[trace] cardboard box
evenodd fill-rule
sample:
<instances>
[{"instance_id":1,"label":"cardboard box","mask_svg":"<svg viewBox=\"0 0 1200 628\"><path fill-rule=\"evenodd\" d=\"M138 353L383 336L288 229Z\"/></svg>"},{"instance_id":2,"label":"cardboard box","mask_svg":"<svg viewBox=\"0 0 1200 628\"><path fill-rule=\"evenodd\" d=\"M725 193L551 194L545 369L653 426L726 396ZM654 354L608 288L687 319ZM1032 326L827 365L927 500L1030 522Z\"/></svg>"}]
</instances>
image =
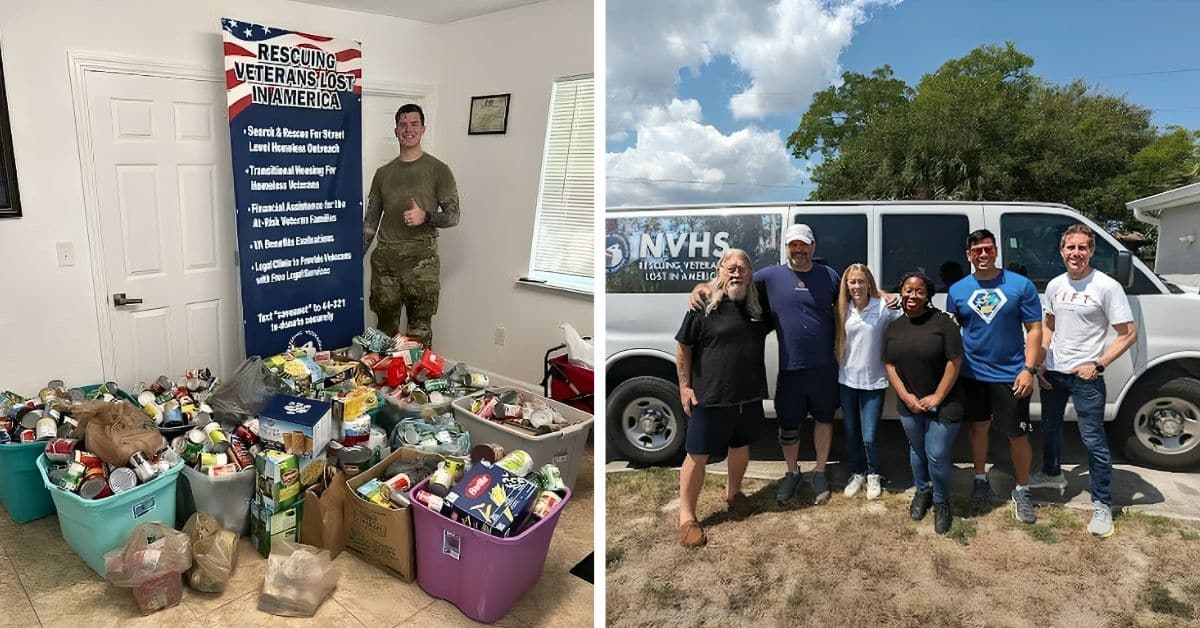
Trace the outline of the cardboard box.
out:
<instances>
[{"instance_id":1,"label":"cardboard box","mask_svg":"<svg viewBox=\"0 0 1200 628\"><path fill-rule=\"evenodd\" d=\"M397 461L410 461L424 457L438 457L415 449L403 448L396 451L377 464L348 480L344 500L344 523L346 531L346 546L353 550L364 560L391 570L404 582L413 582L416 574L412 515L409 508L392 509L360 499L356 492L358 487L375 478L385 479L384 475L388 467Z\"/></svg>"},{"instance_id":2,"label":"cardboard box","mask_svg":"<svg viewBox=\"0 0 1200 628\"><path fill-rule=\"evenodd\" d=\"M333 421L331 413L332 406L329 402L285 395L277 395L259 415L259 436L264 446L291 454L306 456L314 458L322 452L333 437Z\"/></svg>"},{"instance_id":3,"label":"cardboard box","mask_svg":"<svg viewBox=\"0 0 1200 628\"><path fill-rule=\"evenodd\" d=\"M272 512L265 508L257 498L251 502L251 538L252 544L263 557L268 557L275 541L282 539L297 541L297 533L302 516L302 502L284 510Z\"/></svg>"},{"instance_id":4,"label":"cardboard box","mask_svg":"<svg viewBox=\"0 0 1200 628\"><path fill-rule=\"evenodd\" d=\"M447 495L445 501L452 518L474 529L502 538L512 535L528 515L538 494L537 487L530 481L491 464L483 460L472 467Z\"/></svg>"},{"instance_id":5,"label":"cardboard box","mask_svg":"<svg viewBox=\"0 0 1200 628\"><path fill-rule=\"evenodd\" d=\"M301 500L301 473L299 459L294 455L268 449L260 452L255 458L256 476L255 502L267 513L275 513L287 510Z\"/></svg>"}]
</instances>

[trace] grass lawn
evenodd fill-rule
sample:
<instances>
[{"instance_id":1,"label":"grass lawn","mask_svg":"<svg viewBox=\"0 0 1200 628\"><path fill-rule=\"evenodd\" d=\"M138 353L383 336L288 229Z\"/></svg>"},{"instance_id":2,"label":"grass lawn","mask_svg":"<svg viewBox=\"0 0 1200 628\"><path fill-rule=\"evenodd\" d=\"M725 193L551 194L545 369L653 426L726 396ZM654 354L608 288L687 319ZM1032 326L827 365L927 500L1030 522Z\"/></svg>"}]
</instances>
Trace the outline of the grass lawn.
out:
<instances>
[{"instance_id":1,"label":"grass lawn","mask_svg":"<svg viewBox=\"0 0 1200 628\"><path fill-rule=\"evenodd\" d=\"M957 517L948 536L934 535L932 511L919 523L908 517L910 495L885 493L881 500L868 502L862 494L849 500L836 491L829 505L811 507L811 491L804 484L791 504L775 504L775 482L748 479L744 490L756 507L756 514L740 521L727 512L722 498L725 476L708 474L697 511L709 539L706 548L682 549L673 536L677 518L678 472L666 468L607 474L607 622L619 626L741 625L912 626L1155 626L1200 625L1200 531L1195 527L1161 517L1131 512L1117 515L1115 536L1097 540L1085 530L1091 513L1054 506L1038 507L1038 524L1024 526L1013 518L1010 505L998 505L982 516L970 511L965 495L951 499Z\"/></svg>"}]
</instances>

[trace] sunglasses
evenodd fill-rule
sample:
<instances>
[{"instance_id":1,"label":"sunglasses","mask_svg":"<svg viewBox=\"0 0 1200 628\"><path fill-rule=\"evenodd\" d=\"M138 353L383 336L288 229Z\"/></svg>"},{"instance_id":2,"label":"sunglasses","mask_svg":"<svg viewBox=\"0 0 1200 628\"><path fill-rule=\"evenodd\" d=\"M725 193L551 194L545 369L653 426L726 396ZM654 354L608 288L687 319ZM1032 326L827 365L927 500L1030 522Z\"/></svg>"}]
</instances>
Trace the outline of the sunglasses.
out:
<instances>
[{"instance_id":1,"label":"sunglasses","mask_svg":"<svg viewBox=\"0 0 1200 628\"><path fill-rule=\"evenodd\" d=\"M968 253L974 255L991 255L996 253L996 247L993 245L984 245L980 246L972 247L968 249Z\"/></svg>"}]
</instances>

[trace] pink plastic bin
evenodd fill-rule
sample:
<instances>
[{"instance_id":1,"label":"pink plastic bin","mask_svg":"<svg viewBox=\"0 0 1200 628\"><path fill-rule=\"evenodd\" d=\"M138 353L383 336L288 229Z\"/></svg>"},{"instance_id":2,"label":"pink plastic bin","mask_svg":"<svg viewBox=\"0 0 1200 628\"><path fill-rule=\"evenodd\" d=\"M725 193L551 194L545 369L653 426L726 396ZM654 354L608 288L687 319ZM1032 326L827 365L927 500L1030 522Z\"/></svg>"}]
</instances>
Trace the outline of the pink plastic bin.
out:
<instances>
[{"instance_id":1,"label":"pink plastic bin","mask_svg":"<svg viewBox=\"0 0 1200 628\"><path fill-rule=\"evenodd\" d=\"M452 602L467 616L477 621L491 623L501 619L541 576L554 531L562 509L570 499L570 491L549 515L514 538L498 538L451 520L414 500L412 504L418 583L429 595ZM426 488L426 479L414 487L413 494ZM457 550L458 558L451 556Z\"/></svg>"}]
</instances>

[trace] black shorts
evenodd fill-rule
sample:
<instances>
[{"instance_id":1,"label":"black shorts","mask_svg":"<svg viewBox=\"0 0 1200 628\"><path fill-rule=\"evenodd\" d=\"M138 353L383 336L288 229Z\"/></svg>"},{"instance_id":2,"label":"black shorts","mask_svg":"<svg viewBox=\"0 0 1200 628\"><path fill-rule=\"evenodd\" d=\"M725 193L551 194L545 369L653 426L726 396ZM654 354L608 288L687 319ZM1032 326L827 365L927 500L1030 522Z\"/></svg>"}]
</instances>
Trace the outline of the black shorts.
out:
<instances>
[{"instance_id":1,"label":"black shorts","mask_svg":"<svg viewBox=\"0 0 1200 628\"><path fill-rule=\"evenodd\" d=\"M1019 399L1014 395L1011 383L1000 383L984 382L964 377L958 381L966 397L965 422L981 422L992 420L994 428L1008 436L1015 437L1026 435L1032 432L1032 426L1030 420L1030 404L1032 395Z\"/></svg>"},{"instance_id":2,"label":"black shorts","mask_svg":"<svg viewBox=\"0 0 1200 628\"><path fill-rule=\"evenodd\" d=\"M685 449L688 454L705 455L723 458L729 449L750 445L759 438L765 419L762 401L751 401L739 405L725 406L697 406L693 408L687 426Z\"/></svg>"},{"instance_id":3,"label":"black shorts","mask_svg":"<svg viewBox=\"0 0 1200 628\"><path fill-rule=\"evenodd\" d=\"M824 423L833 422L839 403L838 366L835 364L827 367L818 367L778 372L775 394L775 406L779 427L783 429L798 429L805 418L810 413L816 421Z\"/></svg>"}]
</instances>

